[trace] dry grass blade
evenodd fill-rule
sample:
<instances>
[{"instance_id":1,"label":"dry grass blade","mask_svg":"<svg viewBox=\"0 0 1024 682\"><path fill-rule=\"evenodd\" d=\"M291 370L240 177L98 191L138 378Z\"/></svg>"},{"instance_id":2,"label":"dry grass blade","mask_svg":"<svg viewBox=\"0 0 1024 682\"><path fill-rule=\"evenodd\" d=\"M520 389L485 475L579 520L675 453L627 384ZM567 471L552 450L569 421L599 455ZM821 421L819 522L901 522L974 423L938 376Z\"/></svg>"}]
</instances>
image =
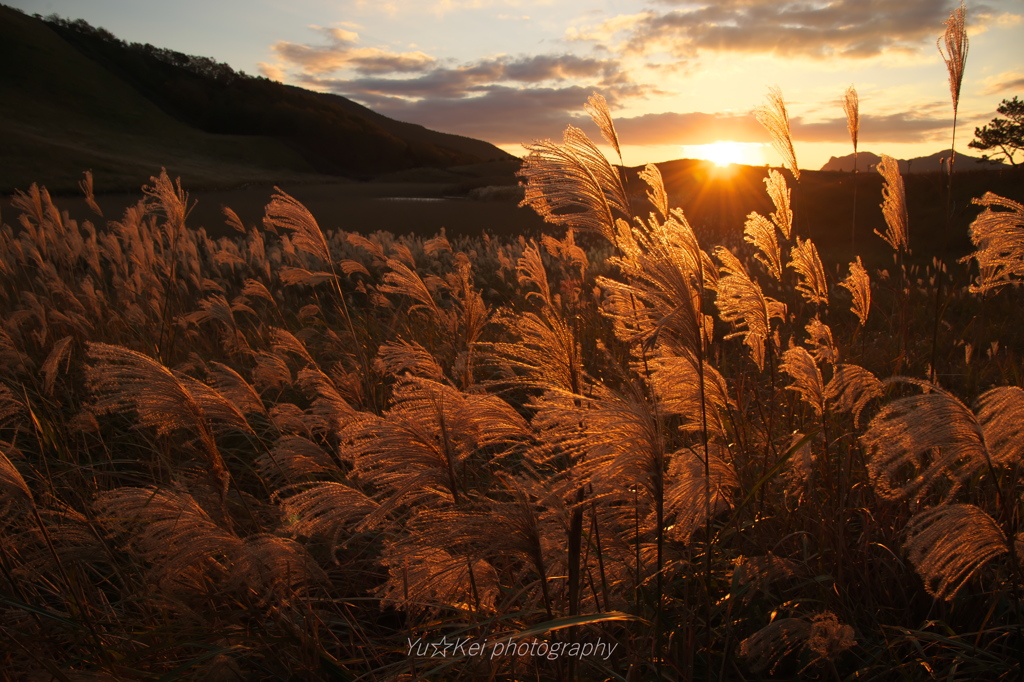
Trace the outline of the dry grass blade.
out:
<instances>
[{"instance_id":1,"label":"dry grass blade","mask_svg":"<svg viewBox=\"0 0 1024 682\"><path fill-rule=\"evenodd\" d=\"M887 155L883 154L877 166L878 173L884 178L882 210L887 224L886 234L879 233L876 229L875 234L881 237L896 251L908 251L908 217L904 182L899 170L897 160Z\"/></svg>"},{"instance_id":2,"label":"dry grass blade","mask_svg":"<svg viewBox=\"0 0 1024 682\"><path fill-rule=\"evenodd\" d=\"M774 86L769 89L766 105L755 110L755 117L768 131L771 137L773 146L782 158L784 164L793 174L796 179L800 180L800 172L798 167L792 142L789 118L781 91L778 86Z\"/></svg>"},{"instance_id":3,"label":"dry grass blade","mask_svg":"<svg viewBox=\"0 0 1024 682\"><path fill-rule=\"evenodd\" d=\"M929 593L938 599L953 599L966 582L988 561L1009 551L1008 543L995 521L984 511L972 504L938 505L916 515L907 526L908 537L905 543L909 558L921 576Z\"/></svg>"},{"instance_id":4,"label":"dry grass blade","mask_svg":"<svg viewBox=\"0 0 1024 682\"><path fill-rule=\"evenodd\" d=\"M1024 280L1024 205L988 191L981 199L975 198L972 202L987 207L969 226L970 237L976 248L975 252L963 260L976 259L980 270L978 283L971 286L971 292L983 292L1009 284L1018 284ZM993 210L993 206L1008 210Z\"/></svg>"},{"instance_id":5,"label":"dry grass blade","mask_svg":"<svg viewBox=\"0 0 1024 682\"><path fill-rule=\"evenodd\" d=\"M937 47L947 67L951 95L953 104L954 113L957 109L961 90L966 58L969 46L969 42L966 30L966 9L962 1L960 6L951 12L949 19L945 23L946 29L943 35L938 38L936 42Z\"/></svg>"},{"instance_id":6,"label":"dry grass blade","mask_svg":"<svg viewBox=\"0 0 1024 682\"><path fill-rule=\"evenodd\" d=\"M850 275L839 284L852 294L852 310L858 318L860 327L865 325L869 314L871 301L870 278L859 257L849 265Z\"/></svg>"}]
</instances>

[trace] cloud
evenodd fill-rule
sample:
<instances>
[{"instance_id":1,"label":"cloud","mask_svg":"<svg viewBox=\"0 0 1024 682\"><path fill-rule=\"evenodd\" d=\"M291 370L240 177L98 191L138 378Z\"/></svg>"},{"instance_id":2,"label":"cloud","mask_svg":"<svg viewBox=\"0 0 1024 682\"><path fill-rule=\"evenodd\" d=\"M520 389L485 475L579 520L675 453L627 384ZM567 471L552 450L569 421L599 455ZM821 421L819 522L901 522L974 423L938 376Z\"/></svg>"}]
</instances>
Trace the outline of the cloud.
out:
<instances>
[{"instance_id":1,"label":"cloud","mask_svg":"<svg viewBox=\"0 0 1024 682\"><path fill-rule=\"evenodd\" d=\"M537 138L560 136L566 125L590 119L583 117L583 106L592 92L599 89L613 106L627 98L659 93L656 88L634 82L619 60L566 53L488 57L457 64L445 63L421 52L389 52L382 49L360 47L358 33L348 28L315 28L328 42L320 46L281 41L272 46L277 63L259 65L264 76L352 98L387 116L437 129L486 139L497 144L517 144Z\"/></svg>"},{"instance_id":2,"label":"cloud","mask_svg":"<svg viewBox=\"0 0 1024 682\"><path fill-rule=\"evenodd\" d=\"M328 39L328 45L316 46L280 41L270 47L281 63L277 68L293 67L308 75L320 75L342 70L351 70L360 74L405 73L422 71L431 67L438 62L435 58L420 51L406 52L394 52L374 47L358 47L359 35L355 32L340 28L313 27Z\"/></svg>"},{"instance_id":3,"label":"cloud","mask_svg":"<svg viewBox=\"0 0 1024 682\"><path fill-rule=\"evenodd\" d=\"M984 87L981 91L981 95L991 96L1024 90L1024 72L1019 71L1003 72L996 76L984 79Z\"/></svg>"},{"instance_id":4,"label":"cloud","mask_svg":"<svg viewBox=\"0 0 1024 682\"><path fill-rule=\"evenodd\" d=\"M716 52L767 53L790 57L833 58L867 58L896 53L914 52L932 45L949 13L950 3L927 0L896 2L889 0L836 0L829 2L758 0L725 0L721 2L698 4L685 0L666 0L663 5L683 5L677 9L619 16L595 26L573 29L568 35L569 39L593 41L603 45L619 41L609 49L626 53L650 54L666 52L678 58L692 58L702 51Z\"/></svg>"}]
</instances>

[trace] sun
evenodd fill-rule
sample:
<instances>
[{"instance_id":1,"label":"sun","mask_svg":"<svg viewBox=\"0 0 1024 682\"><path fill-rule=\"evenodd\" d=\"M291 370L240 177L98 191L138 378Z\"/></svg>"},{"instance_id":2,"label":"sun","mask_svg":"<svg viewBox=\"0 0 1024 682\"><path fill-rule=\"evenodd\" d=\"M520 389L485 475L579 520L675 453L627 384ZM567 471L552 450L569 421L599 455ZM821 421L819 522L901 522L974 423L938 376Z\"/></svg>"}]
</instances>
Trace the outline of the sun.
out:
<instances>
[{"instance_id":1,"label":"sun","mask_svg":"<svg viewBox=\"0 0 1024 682\"><path fill-rule=\"evenodd\" d=\"M701 159L713 162L717 167L726 167L732 164L760 165L763 161L760 149L762 145L758 143L743 143L732 141L718 141L709 144L684 146L684 153L687 158Z\"/></svg>"}]
</instances>

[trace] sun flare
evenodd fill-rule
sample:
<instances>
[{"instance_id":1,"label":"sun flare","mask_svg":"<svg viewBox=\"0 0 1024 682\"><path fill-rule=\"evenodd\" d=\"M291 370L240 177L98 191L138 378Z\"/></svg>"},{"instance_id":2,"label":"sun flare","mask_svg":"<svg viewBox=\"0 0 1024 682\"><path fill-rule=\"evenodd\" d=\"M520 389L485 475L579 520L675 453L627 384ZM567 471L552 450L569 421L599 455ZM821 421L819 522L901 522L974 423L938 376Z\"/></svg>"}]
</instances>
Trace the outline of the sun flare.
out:
<instances>
[{"instance_id":1,"label":"sun flare","mask_svg":"<svg viewBox=\"0 0 1024 682\"><path fill-rule=\"evenodd\" d=\"M716 166L725 167L732 164L762 165L764 162L760 143L743 143L732 141L718 141L713 143L700 145L687 145L683 147L685 157L705 160L713 162Z\"/></svg>"}]
</instances>

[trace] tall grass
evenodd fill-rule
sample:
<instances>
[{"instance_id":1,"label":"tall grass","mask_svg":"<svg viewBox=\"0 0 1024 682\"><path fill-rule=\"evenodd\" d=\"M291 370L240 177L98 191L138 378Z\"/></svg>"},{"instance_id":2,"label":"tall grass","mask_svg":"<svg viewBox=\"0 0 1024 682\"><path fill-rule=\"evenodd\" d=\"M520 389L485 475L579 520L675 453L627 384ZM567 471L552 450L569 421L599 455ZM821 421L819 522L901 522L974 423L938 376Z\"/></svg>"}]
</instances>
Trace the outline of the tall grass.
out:
<instances>
[{"instance_id":1,"label":"tall grass","mask_svg":"<svg viewBox=\"0 0 1024 682\"><path fill-rule=\"evenodd\" d=\"M526 202L555 226L541 241L325 233L299 202L276 194L260 227L226 216L238 236L214 240L188 225L189 197L162 173L123 216L100 227L61 212L37 185L15 198L19 221L0 232L0 538L0 665L18 675L73 679L841 679L1008 679L1021 675L1020 462L1024 411L1019 344L1001 324L1019 311L1024 208L990 193L972 230L979 272L974 284L949 289L949 315L971 321L973 339L942 360L960 377L944 383L934 374L936 346L905 332L932 321L924 311L942 282L905 264L907 214L896 164L884 160L886 241L900 255L898 281L850 254L849 265L823 262L781 172L765 179L774 212L748 216L735 249L708 243L670 201L656 165L642 171L651 211L636 216L621 173L580 130L569 129L562 142L536 142L522 168ZM611 642L614 654L602 656L475 655L443 644L468 638L475 642ZM784 152L793 149L781 94L774 90L764 117ZM595 96L587 106L609 143L619 142L606 102Z\"/></svg>"}]
</instances>

